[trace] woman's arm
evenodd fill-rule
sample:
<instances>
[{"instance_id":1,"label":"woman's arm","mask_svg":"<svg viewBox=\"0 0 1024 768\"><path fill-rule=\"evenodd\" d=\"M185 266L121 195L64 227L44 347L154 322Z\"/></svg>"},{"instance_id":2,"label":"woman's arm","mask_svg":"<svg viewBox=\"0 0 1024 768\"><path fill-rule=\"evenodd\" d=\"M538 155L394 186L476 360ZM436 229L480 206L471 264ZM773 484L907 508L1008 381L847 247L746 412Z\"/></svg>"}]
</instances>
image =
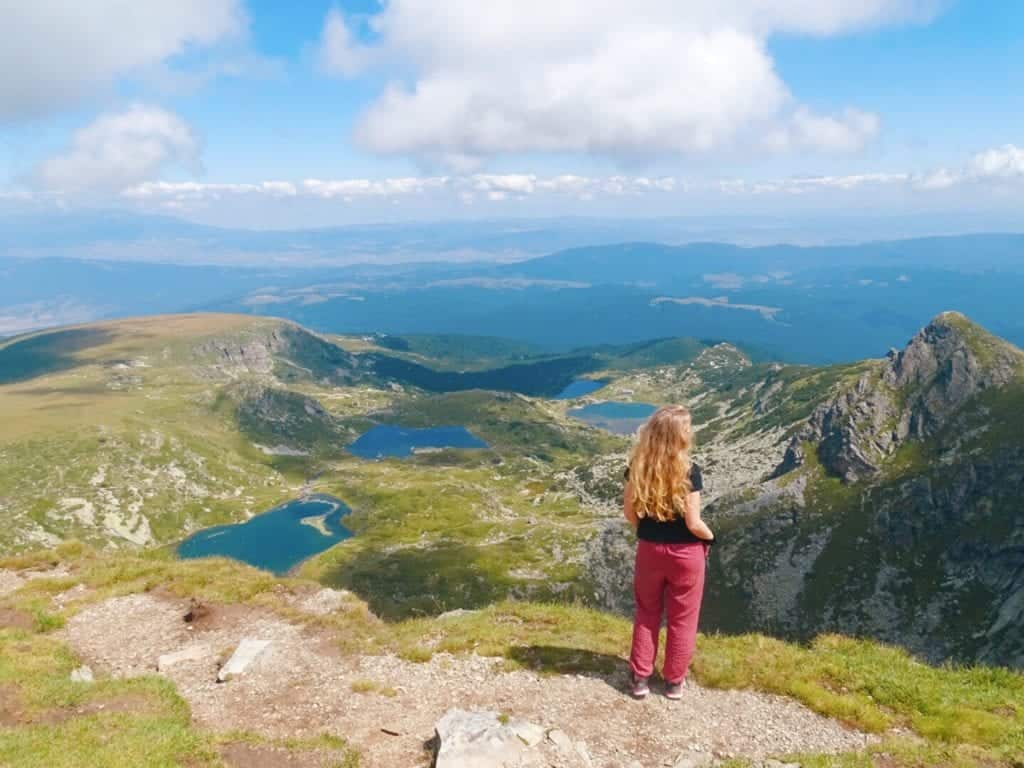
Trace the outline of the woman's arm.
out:
<instances>
[{"instance_id":1,"label":"woman's arm","mask_svg":"<svg viewBox=\"0 0 1024 768\"><path fill-rule=\"evenodd\" d=\"M628 481L625 486L623 503L624 517L635 530L639 523L639 519L633 507L633 497L631 485Z\"/></svg>"},{"instance_id":2,"label":"woman's arm","mask_svg":"<svg viewBox=\"0 0 1024 768\"><path fill-rule=\"evenodd\" d=\"M687 527L693 535L701 539L708 541L714 540L714 535L711 530L701 518L701 499L699 491L694 491L687 496L684 518Z\"/></svg>"}]
</instances>

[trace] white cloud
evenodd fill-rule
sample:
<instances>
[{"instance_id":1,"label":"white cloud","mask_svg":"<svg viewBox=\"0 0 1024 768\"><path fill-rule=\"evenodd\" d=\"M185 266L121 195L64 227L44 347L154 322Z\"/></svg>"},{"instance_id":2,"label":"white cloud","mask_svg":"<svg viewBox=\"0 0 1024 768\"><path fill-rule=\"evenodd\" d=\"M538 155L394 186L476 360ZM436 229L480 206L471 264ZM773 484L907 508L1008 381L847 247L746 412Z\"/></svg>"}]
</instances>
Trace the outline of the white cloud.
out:
<instances>
[{"instance_id":1,"label":"white cloud","mask_svg":"<svg viewBox=\"0 0 1024 768\"><path fill-rule=\"evenodd\" d=\"M370 53L366 48L359 45L341 13L336 7L329 11L324 24L319 52L319 65L326 73L347 77L358 75L369 65Z\"/></svg>"},{"instance_id":2,"label":"white cloud","mask_svg":"<svg viewBox=\"0 0 1024 768\"><path fill-rule=\"evenodd\" d=\"M167 182L163 181L149 181L121 190L121 196L140 200L155 199L168 199L180 202L202 200L220 200L230 195L251 194L260 194L277 198L298 196L298 189L294 183L286 181L266 181L253 184L247 183Z\"/></svg>"},{"instance_id":3,"label":"white cloud","mask_svg":"<svg viewBox=\"0 0 1024 768\"><path fill-rule=\"evenodd\" d=\"M946 168L940 168L921 175L914 177L913 182L915 187L922 190L929 191L949 189L957 184L961 181L961 175Z\"/></svg>"},{"instance_id":4,"label":"white cloud","mask_svg":"<svg viewBox=\"0 0 1024 768\"><path fill-rule=\"evenodd\" d=\"M562 195L587 200L599 195L617 196L626 195L663 194L684 189L687 185L673 177L616 176L592 177L567 174L546 177L533 174L472 174L457 176L401 177L377 179L358 178L344 179L307 179L297 182L280 180L249 183L186 181L174 182L150 180L128 186L120 191L121 196L144 203L153 202L166 206L203 201L223 200L230 196L302 197L328 200L339 199L346 201L371 198L398 198L428 194L449 194L466 203L479 199L499 201L511 198L520 199L536 195Z\"/></svg>"},{"instance_id":5,"label":"white cloud","mask_svg":"<svg viewBox=\"0 0 1024 768\"><path fill-rule=\"evenodd\" d=\"M607 177L590 177L568 174L545 178L530 174L476 174L466 177L456 178L455 185L468 187L470 191L482 192L491 199L500 200L512 196L521 197L538 193L550 193L570 195L588 200L597 194L615 195L638 194L649 192L670 192L682 187L681 182L673 177L652 178L641 176L631 177L618 175Z\"/></svg>"},{"instance_id":6,"label":"white cloud","mask_svg":"<svg viewBox=\"0 0 1024 768\"><path fill-rule=\"evenodd\" d=\"M0 6L0 122L44 114L78 103L86 94L110 84L120 76L141 73L194 46L207 46L240 33L245 28L245 16L240 0L89 0L85 2L67 2L63 0L5 0Z\"/></svg>"},{"instance_id":7,"label":"white cloud","mask_svg":"<svg viewBox=\"0 0 1024 768\"><path fill-rule=\"evenodd\" d=\"M1024 150L1012 144L1007 144L1002 147L990 149L977 154L972 159L969 166L968 173L972 178L991 179L1017 179L1024 178Z\"/></svg>"},{"instance_id":8,"label":"white cloud","mask_svg":"<svg viewBox=\"0 0 1024 768\"><path fill-rule=\"evenodd\" d=\"M0 189L0 200L27 202L33 200L34 197L31 191L23 188L12 188L8 189Z\"/></svg>"},{"instance_id":9,"label":"white cloud","mask_svg":"<svg viewBox=\"0 0 1024 768\"><path fill-rule=\"evenodd\" d=\"M67 192L94 190L116 191L152 178L168 165L180 165L195 171L199 166L199 141L189 125L179 117L158 107L143 105L136 105L123 112L103 115L74 134L68 150L45 161L39 166L37 175L42 185L52 190Z\"/></svg>"},{"instance_id":10,"label":"white cloud","mask_svg":"<svg viewBox=\"0 0 1024 768\"><path fill-rule=\"evenodd\" d=\"M768 147L779 150L808 148L839 152L850 152L858 150L877 136L880 128L880 120L877 115L849 107L838 115L817 115L801 106L784 125L767 135L765 143Z\"/></svg>"},{"instance_id":11,"label":"white cloud","mask_svg":"<svg viewBox=\"0 0 1024 768\"><path fill-rule=\"evenodd\" d=\"M862 173L849 175L802 177L784 179L753 181L735 179L718 181L714 186L720 191L730 195L760 195L781 194L796 195L816 192L829 189L847 191L866 186L884 186L904 184L911 178L907 173Z\"/></svg>"},{"instance_id":12,"label":"white cloud","mask_svg":"<svg viewBox=\"0 0 1024 768\"><path fill-rule=\"evenodd\" d=\"M445 177L433 177L427 178L405 177L379 180L360 179L332 180L306 179L302 183L302 187L305 192L314 196L326 199L337 198L349 199L360 197L378 197L397 196L421 193L430 189L443 188L449 180Z\"/></svg>"},{"instance_id":13,"label":"white cloud","mask_svg":"<svg viewBox=\"0 0 1024 768\"><path fill-rule=\"evenodd\" d=\"M974 155L959 171L942 167L923 173L893 171L767 179L686 179L670 176L657 177L634 175L589 176L570 174L545 176L529 173L486 174L478 173L444 176L332 179L306 179L300 182L266 181L255 183L228 183L148 181L123 190L122 195L136 200L179 205L202 200L219 200L231 195L255 195L329 200L392 199L429 195L438 200L459 201L463 203L519 201L534 197L562 197L587 201L602 198L665 196L708 198L721 194L731 198L839 194L873 195L884 190L930 192L969 184L993 186L1024 179L1024 151L1011 144Z\"/></svg>"},{"instance_id":14,"label":"white cloud","mask_svg":"<svg viewBox=\"0 0 1024 768\"><path fill-rule=\"evenodd\" d=\"M937 8L935 0L624 0L489 0L484 11L477 0L391 0L367 21L373 43L362 43L337 11L327 16L321 43L321 61L329 72L349 76L375 64L401 72L366 111L356 128L356 137L363 146L382 153L407 153L445 162L463 172L487 157L503 153L567 152L636 157L666 152L691 153L762 142L779 147L850 151L870 140L878 132L878 117L853 107L834 115L820 115L796 101L776 71L766 41L776 33L835 35L859 28L929 16Z\"/></svg>"},{"instance_id":15,"label":"white cloud","mask_svg":"<svg viewBox=\"0 0 1024 768\"><path fill-rule=\"evenodd\" d=\"M913 181L916 188L927 191L941 191L965 184L997 185L1015 182L1024 181L1024 149L1012 144L1007 144L1001 147L987 149L974 155L963 168L954 171L944 167L913 177Z\"/></svg>"}]
</instances>

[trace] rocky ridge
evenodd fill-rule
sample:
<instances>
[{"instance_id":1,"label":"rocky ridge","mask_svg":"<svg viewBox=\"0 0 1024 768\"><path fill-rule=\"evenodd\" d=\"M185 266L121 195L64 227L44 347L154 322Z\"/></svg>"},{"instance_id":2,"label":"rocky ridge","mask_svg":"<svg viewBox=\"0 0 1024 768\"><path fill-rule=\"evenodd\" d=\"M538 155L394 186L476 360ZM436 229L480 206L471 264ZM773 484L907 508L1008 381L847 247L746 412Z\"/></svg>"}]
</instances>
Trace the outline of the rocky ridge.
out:
<instances>
[{"instance_id":1,"label":"rocky ridge","mask_svg":"<svg viewBox=\"0 0 1024 768\"><path fill-rule=\"evenodd\" d=\"M721 538L712 555L703 621L706 628L731 632L762 631L805 640L823 632L863 635L902 645L930 660L955 659L1024 666L1024 642L1010 629L1024 623L1024 521L1019 500L1024 494L1024 353L955 313L944 313L883 359L829 369L792 370L781 366L730 369L723 375L690 367L674 371L674 399L689 405L699 425L697 459L704 469L706 515ZM632 540L619 513L623 453L579 469L571 485L580 500L606 520L588 545L587 566L596 602L626 615L631 609ZM647 378L671 376L668 370Z\"/></svg>"},{"instance_id":2,"label":"rocky ridge","mask_svg":"<svg viewBox=\"0 0 1024 768\"><path fill-rule=\"evenodd\" d=\"M919 332L904 349L866 366L854 382L821 403L804 423L795 428L784 457L767 482L757 485L753 500L724 508L730 545L719 550L711 594L726 606L714 618L730 629L753 628L806 637L823 630L865 635L904 645L929 659L970 659L1024 666L1024 643L1009 636L1008 627L1024 620L1024 521L1018 501L1024 491L1024 447L1004 425L992 424L993 409L1014 418L1024 354L954 313L944 313ZM744 622L734 615L741 605L749 618Z\"/></svg>"},{"instance_id":3,"label":"rocky ridge","mask_svg":"<svg viewBox=\"0 0 1024 768\"><path fill-rule=\"evenodd\" d=\"M1021 351L981 330L960 314L951 312L940 315L920 331L902 351L891 350L885 361L869 366L853 385L819 406L803 428L792 438L782 464L774 472L779 477L804 463L804 444L812 443L824 467L848 483L880 473L885 460L909 440L924 440L937 434L957 411L981 393L1010 383L1024 364Z\"/></svg>"}]
</instances>

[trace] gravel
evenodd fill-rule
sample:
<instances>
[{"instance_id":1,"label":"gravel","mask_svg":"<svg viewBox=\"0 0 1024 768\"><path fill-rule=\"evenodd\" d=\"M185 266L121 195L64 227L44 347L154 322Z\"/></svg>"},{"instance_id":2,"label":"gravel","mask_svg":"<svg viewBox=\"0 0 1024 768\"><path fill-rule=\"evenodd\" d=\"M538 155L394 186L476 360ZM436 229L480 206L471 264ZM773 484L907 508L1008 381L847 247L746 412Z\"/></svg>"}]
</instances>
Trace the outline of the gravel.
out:
<instances>
[{"instance_id":1,"label":"gravel","mask_svg":"<svg viewBox=\"0 0 1024 768\"><path fill-rule=\"evenodd\" d=\"M167 668L166 673L190 705L197 723L217 731L248 730L279 738L302 738L328 733L343 737L364 753L364 766L429 765L429 754L423 745L432 737L437 720L451 707L499 712L562 731L589 753L595 766L634 765L646 767L669 765L682 753L761 759L796 752L833 753L860 749L869 737L815 714L791 699L748 691L713 690L690 685L680 703L656 695L637 703L624 694L625 672L610 678L583 676L540 676L528 671L503 671L499 660L467 655L438 654L430 663L414 664L390 655L342 656L323 630L300 627L261 609L232 607L206 629L192 630L181 620L188 604L149 595L130 595L91 606L69 620L63 634L75 651L102 673L123 677L155 673L159 656L199 644L207 651ZM218 667L243 637L270 641L243 677L219 685L216 681ZM376 682L379 690L394 688L395 696L352 692L354 683Z\"/></svg>"}]
</instances>

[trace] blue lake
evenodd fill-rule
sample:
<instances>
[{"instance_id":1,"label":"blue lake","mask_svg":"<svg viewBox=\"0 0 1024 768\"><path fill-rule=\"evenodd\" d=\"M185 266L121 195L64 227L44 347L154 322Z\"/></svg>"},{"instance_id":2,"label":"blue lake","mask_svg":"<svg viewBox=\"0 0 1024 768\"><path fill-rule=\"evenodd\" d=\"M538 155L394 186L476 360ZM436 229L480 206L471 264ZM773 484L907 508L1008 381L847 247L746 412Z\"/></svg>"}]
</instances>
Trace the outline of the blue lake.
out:
<instances>
[{"instance_id":1,"label":"blue lake","mask_svg":"<svg viewBox=\"0 0 1024 768\"><path fill-rule=\"evenodd\" d=\"M372 459L390 457L407 457L419 449L432 449L449 448L472 449L487 448L488 444L461 426L448 426L424 428L409 428L392 425L378 425L369 430L348 446L347 450L358 457Z\"/></svg>"},{"instance_id":2,"label":"blue lake","mask_svg":"<svg viewBox=\"0 0 1024 768\"><path fill-rule=\"evenodd\" d=\"M578 379L571 383L557 395L553 399L562 400L573 399L590 394L602 388L608 384L608 380Z\"/></svg>"},{"instance_id":3,"label":"blue lake","mask_svg":"<svg viewBox=\"0 0 1024 768\"><path fill-rule=\"evenodd\" d=\"M619 434L633 434L658 407L653 405L645 403L607 401L587 405L579 408L569 409L568 414L592 425Z\"/></svg>"},{"instance_id":4,"label":"blue lake","mask_svg":"<svg viewBox=\"0 0 1024 768\"><path fill-rule=\"evenodd\" d=\"M288 502L243 523L213 527L196 532L178 545L177 554L185 559L219 556L232 558L279 575L286 572L302 561L329 548L352 535L340 522L349 511L348 507L336 498L317 494L307 498Z\"/></svg>"}]
</instances>

